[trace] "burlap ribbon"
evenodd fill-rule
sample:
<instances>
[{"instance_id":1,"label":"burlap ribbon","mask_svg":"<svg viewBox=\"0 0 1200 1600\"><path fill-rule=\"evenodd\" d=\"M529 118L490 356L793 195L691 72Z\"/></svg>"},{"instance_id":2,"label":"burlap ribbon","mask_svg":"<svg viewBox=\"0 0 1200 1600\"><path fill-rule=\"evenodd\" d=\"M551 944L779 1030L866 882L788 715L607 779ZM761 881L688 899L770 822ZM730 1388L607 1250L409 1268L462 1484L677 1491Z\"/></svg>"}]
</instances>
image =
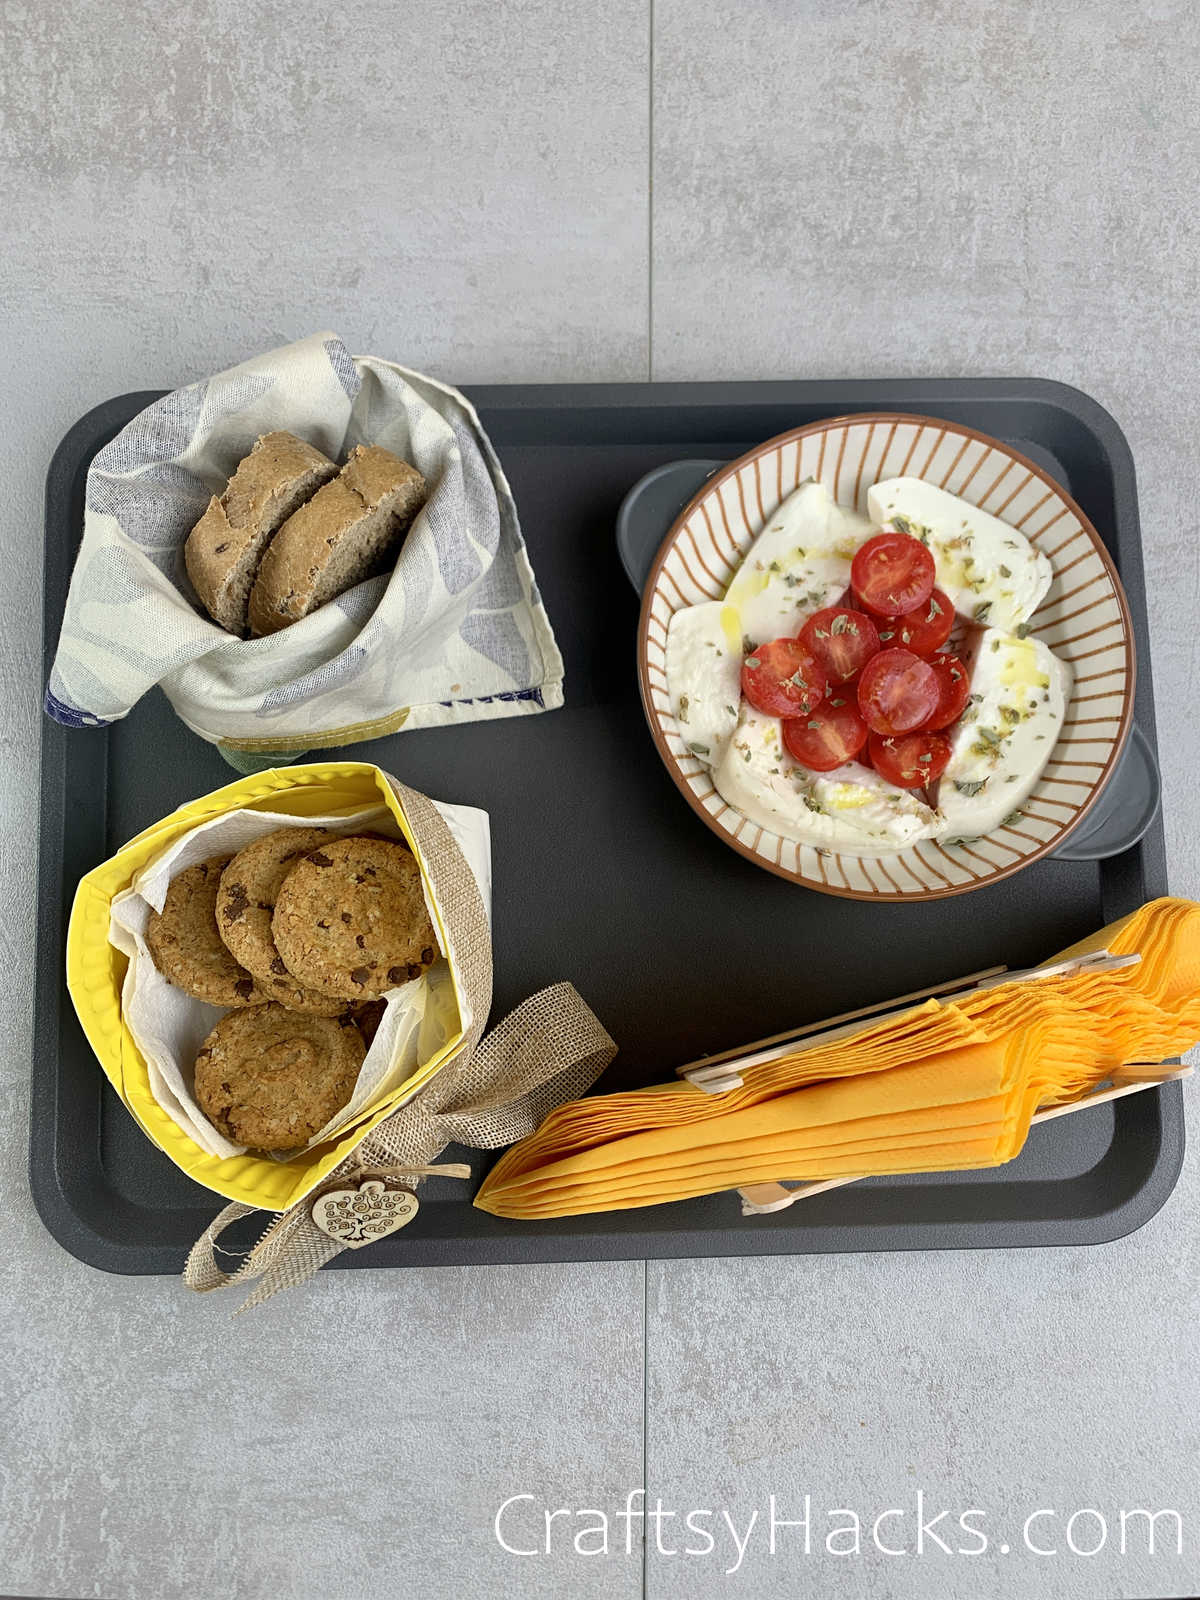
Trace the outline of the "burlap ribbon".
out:
<instances>
[{"instance_id":1,"label":"burlap ribbon","mask_svg":"<svg viewBox=\"0 0 1200 1600\"><path fill-rule=\"evenodd\" d=\"M458 1050L414 1098L371 1131L355 1151L310 1194L274 1219L235 1269L227 1271L217 1263L218 1239L227 1226L254 1212L254 1207L232 1202L214 1220L190 1251L183 1275L185 1284L199 1292L259 1280L240 1310L257 1305L281 1289L304 1283L346 1246L320 1230L310 1215L314 1198L329 1189L375 1177L398 1178L411 1188L432 1171L432 1160L450 1142L487 1150L511 1144L531 1133L554 1106L584 1094L616 1054L614 1042L569 982L556 984L530 997L481 1039L491 1005L492 973L490 929L478 886L445 821L426 797L390 778L405 813L440 906L454 964L473 1019Z\"/></svg>"}]
</instances>

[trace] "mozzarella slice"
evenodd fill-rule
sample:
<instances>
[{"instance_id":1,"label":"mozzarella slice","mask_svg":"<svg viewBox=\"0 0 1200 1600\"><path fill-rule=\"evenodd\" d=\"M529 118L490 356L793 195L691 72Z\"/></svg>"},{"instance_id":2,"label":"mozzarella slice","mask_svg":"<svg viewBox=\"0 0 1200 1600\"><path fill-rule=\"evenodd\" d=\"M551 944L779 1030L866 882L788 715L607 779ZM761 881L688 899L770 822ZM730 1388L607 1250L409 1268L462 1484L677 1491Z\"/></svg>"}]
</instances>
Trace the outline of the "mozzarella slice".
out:
<instances>
[{"instance_id":1,"label":"mozzarella slice","mask_svg":"<svg viewBox=\"0 0 1200 1600\"><path fill-rule=\"evenodd\" d=\"M1051 564L1017 529L955 495L915 478L894 478L877 483L868 490L869 510L876 523L913 533L929 546L935 560L937 585L946 592L959 615L1007 630L1033 616L1054 579Z\"/></svg>"},{"instance_id":2,"label":"mozzarella slice","mask_svg":"<svg viewBox=\"0 0 1200 1600\"><path fill-rule=\"evenodd\" d=\"M783 745L779 719L764 715L744 701L735 733L723 759L714 772L714 783L723 800L754 823L795 842L872 857L892 854L933 833L938 816L913 794L894 788L872 770L853 762L824 775L811 772L797 764Z\"/></svg>"},{"instance_id":3,"label":"mozzarella slice","mask_svg":"<svg viewBox=\"0 0 1200 1600\"><path fill-rule=\"evenodd\" d=\"M671 616L666 645L666 668L668 692L681 735L694 755L710 765L717 765L723 757L737 721L742 657L740 627L736 611L724 602L714 601L680 609Z\"/></svg>"},{"instance_id":4,"label":"mozzarella slice","mask_svg":"<svg viewBox=\"0 0 1200 1600\"><path fill-rule=\"evenodd\" d=\"M1029 798L1056 743L1071 692L1071 669L1040 641L989 628L979 637L971 678L972 698L951 737L952 754L938 790L942 837L975 838L995 830Z\"/></svg>"},{"instance_id":5,"label":"mozzarella slice","mask_svg":"<svg viewBox=\"0 0 1200 1600\"><path fill-rule=\"evenodd\" d=\"M796 635L804 620L815 611L836 603L849 585L851 561L856 550L869 537L873 527L867 518L837 503L822 484L810 479L779 505L747 553L726 592L726 601L738 609L741 633L754 646L776 638Z\"/></svg>"}]
</instances>

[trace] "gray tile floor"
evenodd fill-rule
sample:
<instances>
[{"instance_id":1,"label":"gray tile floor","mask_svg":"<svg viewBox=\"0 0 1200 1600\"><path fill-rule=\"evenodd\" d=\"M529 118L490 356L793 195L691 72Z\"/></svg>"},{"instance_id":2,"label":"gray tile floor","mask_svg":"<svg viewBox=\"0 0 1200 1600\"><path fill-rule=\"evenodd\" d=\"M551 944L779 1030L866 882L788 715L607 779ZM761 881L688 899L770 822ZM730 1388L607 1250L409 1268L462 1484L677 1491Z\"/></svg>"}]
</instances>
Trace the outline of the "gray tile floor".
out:
<instances>
[{"instance_id":1,"label":"gray tile floor","mask_svg":"<svg viewBox=\"0 0 1200 1600\"><path fill-rule=\"evenodd\" d=\"M881 0L618 0L600 9L556 1L327 8L309 0L140 4L104 8L8 7L0 24L0 185L8 227L0 261L6 483L0 541L8 583L0 661L4 884L0 1168L4 1197L0 1591L129 1600L481 1595L1014 1597L1187 1596L1200 1588L1195 1382L1200 1322L1195 1159L1165 1210L1135 1237L1093 1251L632 1264L339 1275L239 1322L167 1281L105 1278L62 1253L32 1214L24 1179L34 883L41 485L49 452L70 421L110 393L182 381L317 327L460 382L1029 372L1079 384L1111 408L1129 435L1140 473L1173 889L1200 893L1194 645L1200 574L1193 483L1199 417L1197 12L1189 2ZM913 1507L920 1488L928 1511L977 1507L1010 1528L1032 1509L1175 1507L1185 1520L1184 1556L1129 1554L887 1557L825 1554L826 1509ZM508 1542L524 1545L544 1509L617 1508L642 1483L664 1503L663 1548L705 1544L679 1525L689 1509L715 1536L711 1555L624 1553L618 1523L607 1559L574 1551L582 1520L558 1519L551 1555L509 1555L492 1534L495 1509L512 1494ZM797 1519L812 1495L812 1555L795 1527L767 1540L770 1494L779 1518Z\"/></svg>"}]
</instances>

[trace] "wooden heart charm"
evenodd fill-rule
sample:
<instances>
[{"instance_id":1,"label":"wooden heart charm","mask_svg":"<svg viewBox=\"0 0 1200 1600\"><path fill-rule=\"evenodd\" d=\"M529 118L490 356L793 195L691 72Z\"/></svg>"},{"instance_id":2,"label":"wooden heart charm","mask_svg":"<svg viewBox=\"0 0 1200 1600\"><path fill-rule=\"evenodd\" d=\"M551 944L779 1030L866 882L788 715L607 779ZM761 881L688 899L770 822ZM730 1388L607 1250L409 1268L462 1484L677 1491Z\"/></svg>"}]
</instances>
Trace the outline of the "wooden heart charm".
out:
<instances>
[{"instance_id":1,"label":"wooden heart charm","mask_svg":"<svg viewBox=\"0 0 1200 1600\"><path fill-rule=\"evenodd\" d=\"M357 1187L332 1190L318 1196L312 1204L311 1215L317 1226L332 1239L354 1250L396 1231L413 1219L419 1207L417 1196L408 1189L389 1187L380 1179L368 1179Z\"/></svg>"}]
</instances>

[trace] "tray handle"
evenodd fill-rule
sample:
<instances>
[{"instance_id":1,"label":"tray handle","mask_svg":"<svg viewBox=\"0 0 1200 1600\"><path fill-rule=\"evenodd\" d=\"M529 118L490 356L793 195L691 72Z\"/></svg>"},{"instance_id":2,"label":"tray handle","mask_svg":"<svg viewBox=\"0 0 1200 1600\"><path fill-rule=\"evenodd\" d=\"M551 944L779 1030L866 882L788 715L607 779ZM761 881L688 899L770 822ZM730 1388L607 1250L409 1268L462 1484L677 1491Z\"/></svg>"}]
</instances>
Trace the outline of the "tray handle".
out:
<instances>
[{"instance_id":1,"label":"tray handle","mask_svg":"<svg viewBox=\"0 0 1200 1600\"><path fill-rule=\"evenodd\" d=\"M1158 812L1161 800L1161 779L1158 765L1151 743L1136 722L1131 728L1120 758L1091 811L1051 855L1051 859L1071 861L1093 861L1107 859L1136 845L1149 829Z\"/></svg>"},{"instance_id":2,"label":"tray handle","mask_svg":"<svg viewBox=\"0 0 1200 1600\"><path fill-rule=\"evenodd\" d=\"M644 475L624 497L617 515L616 542L625 573L639 596L645 588L658 550L679 513L713 473L728 463L714 459L688 459L665 464Z\"/></svg>"}]
</instances>

